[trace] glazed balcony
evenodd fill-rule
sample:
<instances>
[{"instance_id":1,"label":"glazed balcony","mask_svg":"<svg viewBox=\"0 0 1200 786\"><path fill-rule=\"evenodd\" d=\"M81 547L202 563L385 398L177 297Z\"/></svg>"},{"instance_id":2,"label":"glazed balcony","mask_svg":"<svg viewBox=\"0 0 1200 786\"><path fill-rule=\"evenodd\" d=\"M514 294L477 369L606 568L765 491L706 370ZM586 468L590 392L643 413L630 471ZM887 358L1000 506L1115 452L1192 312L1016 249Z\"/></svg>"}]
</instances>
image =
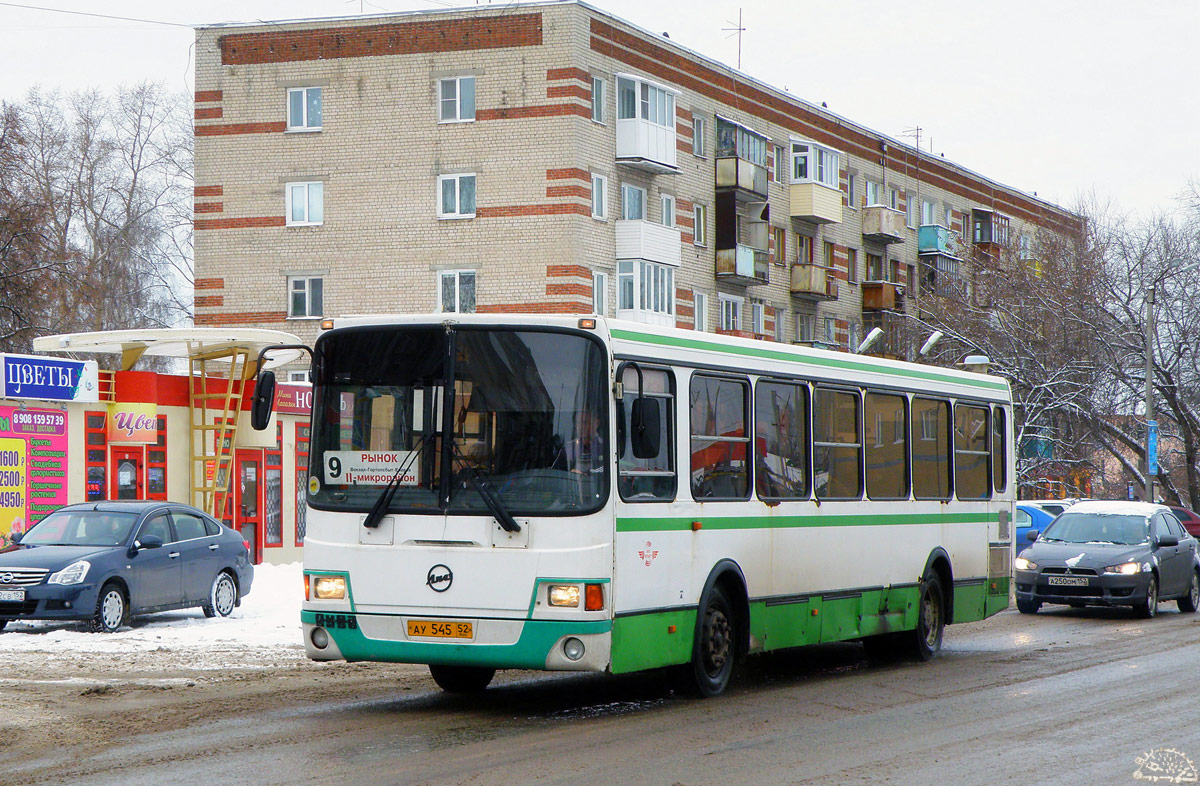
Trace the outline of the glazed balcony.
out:
<instances>
[{"instance_id":1,"label":"glazed balcony","mask_svg":"<svg viewBox=\"0 0 1200 786\"><path fill-rule=\"evenodd\" d=\"M940 225L921 225L918 231L918 254L940 254L945 256L958 257L958 237L953 231Z\"/></svg>"}]
</instances>

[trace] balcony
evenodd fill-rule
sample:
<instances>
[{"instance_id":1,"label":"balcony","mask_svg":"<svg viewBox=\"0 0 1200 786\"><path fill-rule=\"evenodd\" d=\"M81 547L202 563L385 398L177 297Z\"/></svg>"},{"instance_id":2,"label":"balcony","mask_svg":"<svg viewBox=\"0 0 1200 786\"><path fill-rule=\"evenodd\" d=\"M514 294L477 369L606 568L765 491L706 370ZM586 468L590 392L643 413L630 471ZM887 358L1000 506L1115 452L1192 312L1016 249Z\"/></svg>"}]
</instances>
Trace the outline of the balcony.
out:
<instances>
[{"instance_id":1,"label":"balcony","mask_svg":"<svg viewBox=\"0 0 1200 786\"><path fill-rule=\"evenodd\" d=\"M732 191L738 201L766 201L768 194L768 173L766 168L740 157L726 156L716 158L716 190L721 191Z\"/></svg>"},{"instance_id":2,"label":"balcony","mask_svg":"<svg viewBox=\"0 0 1200 786\"><path fill-rule=\"evenodd\" d=\"M900 242L904 239L905 223L905 213L880 205L871 205L863 208L862 232L864 238L887 244Z\"/></svg>"},{"instance_id":3,"label":"balcony","mask_svg":"<svg viewBox=\"0 0 1200 786\"><path fill-rule=\"evenodd\" d=\"M884 310L893 311L902 310L903 301L902 297L903 288L895 284L884 281L863 281L862 286L862 308L863 312Z\"/></svg>"},{"instance_id":4,"label":"balcony","mask_svg":"<svg viewBox=\"0 0 1200 786\"><path fill-rule=\"evenodd\" d=\"M842 192L820 183L810 182L791 183L790 190L790 217L816 224L837 223L842 222Z\"/></svg>"},{"instance_id":5,"label":"balcony","mask_svg":"<svg viewBox=\"0 0 1200 786\"><path fill-rule=\"evenodd\" d=\"M838 282L827 268L818 265L802 264L793 264L791 270L790 290L793 296L804 299L819 302L838 298Z\"/></svg>"},{"instance_id":6,"label":"balcony","mask_svg":"<svg viewBox=\"0 0 1200 786\"><path fill-rule=\"evenodd\" d=\"M673 122L670 128L642 118L630 118L616 120L616 163L654 173L678 173L676 161L676 129Z\"/></svg>"},{"instance_id":7,"label":"balcony","mask_svg":"<svg viewBox=\"0 0 1200 786\"><path fill-rule=\"evenodd\" d=\"M918 254L938 254L950 257L959 257L959 243L957 235L948 228L938 225L921 225L918 231Z\"/></svg>"},{"instance_id":8,"label":"balcony","mask_svg":"<svg viewBox=\"0 0 1200 786\"><path fill-rule=\"evenodd\" d=\"M764 249L759 249L743 244L737 244L733 249L717 249L716 254L716 277L723 282L747 285L764 285L769 283L768 252Z\"/></svg>"},{"instance_id":9,"label":"balcony","mask_svg":"<svg viewBox=\"0 0 1200 786\"><path fill-rule=\"evenodd\" d=\"M662 263L678 267L681 263L681 233L679 229L643 220L619 220L614 223L616 227L615 250L617 260L639 259Z\"/></svg>"},{"instance_id":10,"label":"balcony","mask_svg":"<svg viewBox=\"0 0 1200 786\"><path fill-rule=\"evenodd\" d=\"M899 314L881 313L863 314L863 330L865 335L875 328L880 328L884 335L868 349L866 354L896 359L911 359L918 344L926 339L925 331L921 329L920 323Z\"/></svg>"}]
</instances>

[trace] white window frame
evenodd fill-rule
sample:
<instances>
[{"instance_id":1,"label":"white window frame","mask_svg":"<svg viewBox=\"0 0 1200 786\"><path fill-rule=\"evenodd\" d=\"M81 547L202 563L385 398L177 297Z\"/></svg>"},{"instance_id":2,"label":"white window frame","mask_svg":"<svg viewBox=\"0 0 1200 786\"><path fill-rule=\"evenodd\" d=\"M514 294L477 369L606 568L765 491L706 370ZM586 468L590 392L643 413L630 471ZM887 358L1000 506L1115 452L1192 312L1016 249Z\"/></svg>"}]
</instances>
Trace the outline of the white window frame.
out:
<instances>
[{"instance_id":1,"label":"white window frame","mask_svg":"<svg viewBox=\"0 0 1200 786\"><path fill-rule=\"evenodd\" d=\"M287 378L286 380L288 384L312 384L311 371L307 369L297 370L293 369L287 371Z\"/></svg>"},{"instance_id":2,"label":"white window frame","mask_svg":"<svg viewBox=\"0 0 1200 786\"><path fill-rule=\"evenodd\" d=\"M676 225L676 201L673 195L662 193L660 196L661 224L666 227L674 228Z\"/></svg>"},{"instance_id":3,"label":"white window frame","mask_svg":"<svg viewBox=\"0 0 1200 786\"><path fill-rule=\"evenodd\" d=\"M287 277L287 285L288 319L320 319L323 315L324 293L324 277L319 275L295 275ZM304 306L303 313L297 313L294 307L294 294L303 293L304 299ZM313 286L313 281L320 282L320 303L314 305Z\"/></svg>"},{"instance_id":4,"label":"white window frame","mask_svg":"<svg viewBox=\"0 0 1200 786\"><path fill-rule=\"evenodd\" d=\"M874 180L866 179L866 205L870 206L875 205L882 205L882 185Z\"/></svg>"},{"instance_id":5,"label":"white window frame","mask_svg":"<svg viewBox=\"0 0 1200 786\"><path fill-rule=\"evenodd\" d=\"M437 272L437 299L438 313L474 313L477 308L478 299L477 276L475 269L455 269L451 270L441 270ZM470 312L461 312L462 284L465 276L470 276L476 297L475 303ZM452 276L454 280L454 308L447 312L443 298L443 281Z\"/></svg>"},{"instance_id":6,"label":"white window frame","mask_svg":"<svg viewBox=\"0 0 1200 786\"><path fill-rule=\"evenodd\" d=\"M310 86L312 87L291 88L287 89L287 122L286 131L296 133L318 132L322 130L323 124L323 95L321 86ZM320 105L321 121L315 125L310 125L309 106L309 91L316 91L320 97L319 101ZM294 124L291 105L293 93L301 95L301 116L299 124Z\"/></svg>"},{"instance_id":7,"label":"white window frame","mask_svg":"<svg viewBox=\"0 0 1200 786\"><path fill-rule=\"evenodd\" d=\"M945 228L952 229L953 209L950 204L946 204L944 210ZM967 234L967 222L964 218L964 235Z\"/></svg>"},{"instance_id":8,"label":"white window frame","mask_svg":"<svg viewBox=\"0 0 1200 786\"><path fill-rule=\"evenodd\" d=\"M617 317L669 326L674 326L675 310L675 267L645 260L618 260L618 296Z\"/></svg>"},{"instance_id":9,"label":"white window frame","mask_svg":"<svg viewBox=\"0 0 1200 786\"><path fill-rule=\"evenodd\" d=\"M892 186L889 190L889 205L891 209L898 210L899 198L899 193L897 189Z\"/></svg>"},{"instance_id":10,"label":"white window frame","mask_svg":"<svg viewBox=\"0 0 1200 786\"><path fill-rule=\"evenodd\" d=\"M591 78L592 85L591 110L591 117L592 121L601 125L605 124L605 110L606 88L607 83L605 78L593 75Z\"/></svg>"},{"instance_id":11,"label":"white window frame","mask_svg":"<svg viewBox=\"0 0 1200 786\"><path fill-rule=\"evenodd\" d=\"M851 209L857 210L857 206L855 202L855 196L856 174L847 172L847 191L846 189L848 205Z\"/></svg>"},{"instance_id":12,"label":"white window frame","mask_svg":"<svg viewBox=\"0 0 1200 786\"><path fill-rule=\"evenodd\" d=\"M917 220L918 206L916 196L911 192L906 192L905 198L906 214L906 226L910 229L917 229Z\"/></svg>"},{"instance_id":13,"label":"white window frame","mask_svg":"<svg viewBox=\"0 0 1200 786\"><path fill-rule=\"evenodd\" d=\"M934 201L928 200L922 200L921 205L921 225L936 225L935 211L936 205Z\"/></svg>"},{"instance_id":14,"label":"white window frame","mask_svg":"<svg viewBox=\"0 0 1200 786\"><path fill-rule=\"evenodd\" d=\"M806 140L791 138L790 143L791 154L790 161L790 183L814 183L835 189L840 189L840 163L842 154L837 150Z\"/></svg>"},{"instance_id":15,"label":"white window frame","mask_svg":"<svg viewBox=\"0 0 1200 786\"><path fill-rule=\"evenodd\" d=\"M476 217L477 199L477 187L478 183L476 173L462 173L442 175L438 176L437 199L438 219L470 219ZM470 178L473 182L475 198L475 204L469 213L462 211L462 179ZM445 182L455 181L455 212L443 212Z\"/></svg>"},{"instance_id":16,"label":"white window frame","mask_svg":"<svg viewBox=\"0 0 1200 786\"><path fill-rule=\"evenodd\" d=\"M762 302L752 301L750 311L752 332L757 335L761 335L765 334L765 306Z\"/></svg>"},{"instance_id":17,"label":"white window frame","mask_svg":"<svg viewBox=\"0 0 1200 786\"><path fill-rule=\"evenodd\" d=\"M693 153L696 157L705 158L707 154L706 147L706 129L707 123L705 118L693 115L693 133L692 137L693 149Z\"/></svg>"},{"instance_id":18,"label":"white window frame","mask_svg":"<svg viewBox=\"0 0 1200 786\"><path fill-rule=\"evenodd\" d=\"M593 272L593 312L601 316L607 316L607 286L608 274L604 272Z\"/></svg>"},{"instance_id":19,"label":"white window frame","mask_svg":"<svg viewBox=\"0 0 1200 786\"><path fill-rule=\"evenodd\" d=\"M622 183L621 190L622 199L621 202L621 218L624 220L646 220L646 204L647 192L645 188L627 183ZM632 216L628 210L630 202L628 196L631 192L637 192L640 198L639 203L641 208L640 215Z\"/></svg>"},{"instance_id":20,"label":"white window frame","mask_svg":"<svg viewBox=\"0 0 1200 786\"><path fill-rule=\"evenodd\" d=\"M836 344L836 319L833 317L825 317L823 323L825 342L829 344Z\"/></svg>"},{"instance_id":21,"label":"white window frame","mask_svg":"<svg viewBox=\"0 0 1200 786\"><path fill-rule=\"evenodd\" d=\"M439 124L474 122L476 118L477 99L476 86L476 78L472 75L438 79L437 98L437 116ZM464 82L471 82L471 105L468 116L463 110L462 89ZM443 95L443 86L448 83L455 83L455 93L453 99L446 99ZM445 109L448 101L453 107L453 116L445 117Z\"/></svg>"},{"instance_id":22,"label":"white window frame","mask_svg":"<svg viewBox=\"0 0 1200 786\"><path fill-rule=\"evenodd\" d=\"M796 312L796 340L801 341L810 342L815 341L816 327L816 315L810 313Z\"/></svg>"},{"instance_id":23,"label":"white window frame","mask_svg":"<svg viewBox=\"0 0 1200 786\"><path fill-rule=\"evenodd\" d=\"M591 187L592 191L591 200L591 214L593 218L600 220L607 220L607 186L608 180L606 176L592 172L591 181Z\"/></svg>"},{"instance_id":24,"label":"white window frame","mask_svg":"<svg viewBox=\"0 0 1200 786\"><path fill-rule=\"evenodd\" d=\"M785 148L781 145L773 145L774 182L781 184L787 183L786 174L786 167L790 165L791 161L785 154Z\"/></svg>"},{"instance_id":25,"label":"white window frame","mask_svg":"<svg viewBox=\"0 0 1200 786\"><path fill-rule=\"evenodd\" d=\"M286 226L319 226L323 224L323 189L324 183L320 181L299 181L285 183L285 202ZM304 194L302 218L293 218L293 208L295 201L294 191L303 188ZM313 195L314 187L318 195L319 209L319 214L314 221L313 216Z\"/></svg>"},{"instance_id":26,"label":"white window frame","mask_svg":"<svg viewBox=\"0 0 1200 786\"><path fill-rule=\"evenodd\" d=\"M675 129L676 107L675 99L678 91L666 87L635 76L617 74L617 120L638 119L663 128ZM633 88L634 104L633 113L628 115L628 107L622 107L622 89L627 89L630 84Z\"/></svg>"},{"instance_id":27,"label":"white window frame","mask_svg":"<svg viewBox=\"0 0 1200 786\"><path fill-rule=\"evenodd\" d=\"M736 296L719 293L720 310L720 326L721 330L733 331L740 330L741 314L743 303L742 299Z\"/></svg>"},{"instance_id":28,"label":"white window frame","mask_svg":"<svg viewBox=\"0 0 1200 786\"><path fill-rule=\"evenodd\" d=\"M701 204L694 204L693 209L693 245L701 247L706 246L707 240L707 205Z\"/></svg>"},{"instance_id":29,"label":"white window frame","mask_svg":"<svg viewBox=\"0 0 1200 786\"><path fill-rule=\"evenodd\" d=\"M693 319L694 329L699 332L707 332L707 294L700 292L694 292L693 297Z\"/></svg>"}]
</instances>

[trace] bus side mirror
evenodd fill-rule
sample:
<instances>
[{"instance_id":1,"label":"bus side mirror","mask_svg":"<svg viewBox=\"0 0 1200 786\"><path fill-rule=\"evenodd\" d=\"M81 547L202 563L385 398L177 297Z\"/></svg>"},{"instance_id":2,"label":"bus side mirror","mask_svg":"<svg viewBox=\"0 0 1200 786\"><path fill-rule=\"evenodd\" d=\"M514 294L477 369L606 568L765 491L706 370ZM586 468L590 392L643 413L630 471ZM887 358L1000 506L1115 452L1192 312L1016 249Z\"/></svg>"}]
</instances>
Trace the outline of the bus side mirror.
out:
<instances>
[{"instance_id":1,"label":"bus side mirror","mask_svg":"<svg viewBox=\"0 0 1200 786\"><path fill-rule=\"evenodd\" d=\"M631 414L631 441L633 456L639 459L658 457L660 450L661 414L658 399L649 398L638 398L633 400Z\"/></svg>"},{"instance_id":2,"label":"bus side mirror","mask_svg":"<svg viewBox=\"0 0 1200 786\"><path fill-rule=\"evenodd\" d=\"M272 412L274 403L276 384L274 372L270 371L264 371L257 377L251 410L251 424L255 430L262 431L268 426Z\"/></svg>"}]
</instances>

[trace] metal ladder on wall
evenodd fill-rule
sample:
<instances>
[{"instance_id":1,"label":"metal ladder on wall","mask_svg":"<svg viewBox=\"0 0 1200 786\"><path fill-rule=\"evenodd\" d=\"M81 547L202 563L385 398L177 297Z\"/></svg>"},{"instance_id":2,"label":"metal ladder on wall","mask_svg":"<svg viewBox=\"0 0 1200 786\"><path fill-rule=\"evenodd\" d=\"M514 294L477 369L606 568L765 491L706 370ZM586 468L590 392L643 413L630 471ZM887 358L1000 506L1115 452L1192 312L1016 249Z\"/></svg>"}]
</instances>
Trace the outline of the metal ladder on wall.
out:
<instances>
[{"instance_id":1,"label":"metal ladder on wall","mask_svg":"<svg viewBox=\"0 0 1200 786\"><path fill-rule=\"evenodd\" d=\"M232 486L233 462L242 399L247 379L254 375L256 363L245 348L232 347L189 356L189 407L191 431L191 487L192 504L219 520L224 520ZM223 391L216 390L218 379L225 382ZM220 372L213 369L213 364L219 364ZM217 406L210 407L209 402L217 402Z\"/></svg>"}]
</instances>

